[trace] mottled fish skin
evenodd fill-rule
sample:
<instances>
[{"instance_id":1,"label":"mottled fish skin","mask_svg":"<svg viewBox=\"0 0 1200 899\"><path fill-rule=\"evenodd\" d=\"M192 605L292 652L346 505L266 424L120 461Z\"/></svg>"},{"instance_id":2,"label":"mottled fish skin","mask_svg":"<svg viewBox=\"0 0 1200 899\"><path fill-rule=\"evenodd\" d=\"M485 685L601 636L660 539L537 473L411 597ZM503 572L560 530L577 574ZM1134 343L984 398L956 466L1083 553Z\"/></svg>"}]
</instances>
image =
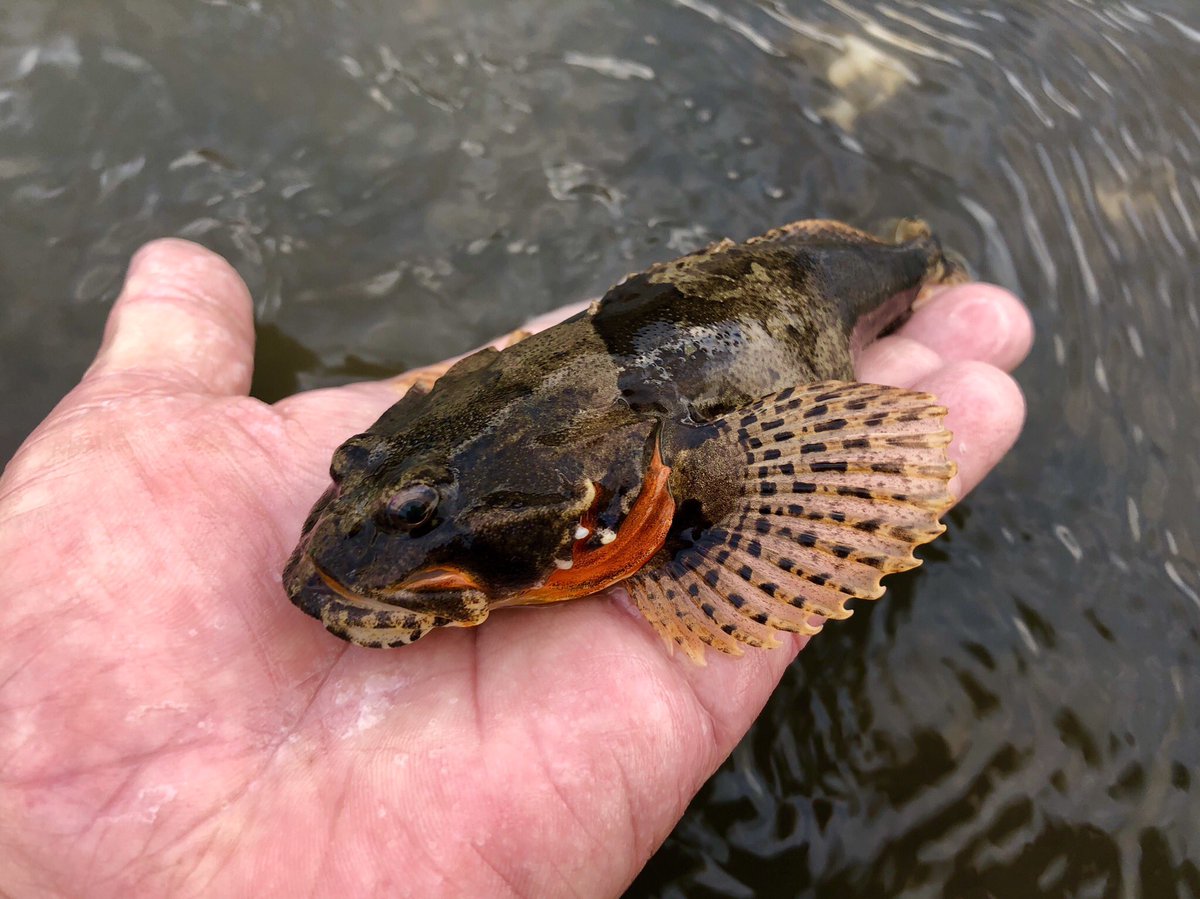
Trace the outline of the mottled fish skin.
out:
<instances>
[{"instance_id":1,"label":"mottled fish skin","mask_svg":"<svg viewBox=\"0 0 1200 899\"><path fill-rule=\"evenodd\" d=\"M409 643L435 626L479 624L495 607L517 604L572 559L581 520L590 520L587 546L612 538L637 498L656 450L671 468L670 491L680 515L711 523L732 506L728 468L736 462L707 423L788 387L817 381L853 379L851 341L871 338L906 314L922 289L962 277L922 223L908 223L893 244L836 222L806 220L741 243L726 241L626 278L584 313L501 351L485 349L456 363L428 392L411 391L367 430L340 447L331 468L334 483L312 510L283 579L292 602L341 636L366 645ZM427 521L414 528L396 519L396 505L418 484L433 487L437 504ZM464 576L448 589L414 591L401 585L423 571L453 571Z\"/></svg>"}]
</instances>

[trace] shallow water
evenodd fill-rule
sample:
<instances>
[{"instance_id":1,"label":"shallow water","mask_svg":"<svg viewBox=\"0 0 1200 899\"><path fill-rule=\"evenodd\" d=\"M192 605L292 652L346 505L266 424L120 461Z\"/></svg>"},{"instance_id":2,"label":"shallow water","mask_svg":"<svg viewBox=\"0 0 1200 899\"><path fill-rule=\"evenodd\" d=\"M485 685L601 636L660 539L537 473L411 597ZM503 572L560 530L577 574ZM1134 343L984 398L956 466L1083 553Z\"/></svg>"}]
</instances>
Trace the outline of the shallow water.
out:
<instances>
[{"instance_id":1,"label":"shallow water","mask_svg":"<svg viewBox=\"0 0 1200 899\"><path fill-rule=\"evenodd\" d=\"M1200 408L1200 12L1192 0L1127 3L736 2L535 0L386 3L370 0L308 4L304 15L254 0L5 0L0 16L0 457L5 458L87 365L130 252L162 233L192 237L230 256L254 291L261 330L256 393L270 400L296 390L393 372L464 350L562 302L598 294L622 274L723 235L742 237L796 217L830 216L865 225L913 212L923 215L988 278L1025 295L1036 317L1040 341L1018 376L1030 398L1030 422L1016 450L963 506L919 573L894 580L889 598L824 634L800 657L760 720L631 889L632 895L1200 896Z\"/></svg>"}]
</instances>

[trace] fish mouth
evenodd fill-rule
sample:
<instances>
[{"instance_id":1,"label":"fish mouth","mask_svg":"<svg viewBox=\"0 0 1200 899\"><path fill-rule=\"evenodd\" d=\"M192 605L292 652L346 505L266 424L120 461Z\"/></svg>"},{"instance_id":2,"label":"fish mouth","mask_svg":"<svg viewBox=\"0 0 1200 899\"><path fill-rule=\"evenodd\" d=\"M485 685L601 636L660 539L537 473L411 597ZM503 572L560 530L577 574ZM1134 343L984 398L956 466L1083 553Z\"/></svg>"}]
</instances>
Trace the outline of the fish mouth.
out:
<instances>
[{"instance_id":1,"label":"fish mouth","mask_svg":"<svg viewBox=\"0 0 1200 899\"><path fill-rule=\"evenodd\" d=\"M331 590L349 601L407 608L405 600L417 595L469 590L482 593L482 587L471 575L459 569L444 567L420 569L393 587L375 591L365 594L350 589L313 559L312 563L317 574Z\"/></svg>"},{"instance_id":2,"label":"fish mouth","mask_svg":"<svg viewBox=\"0 0 1200 899\"><path fill-rule=\"evenodd\" d=\"M367 647L394 647L414 642L433 629L441 627L467 627L479 624L487 617L487 597L476 579L467 572L447 567L422 568L390 588L365 592L352 589L318 563L311 554L305 553L296 560L295 571L289 571L285 579L292 602L310 615L319 619L328 631L345 640Z\"/></svg>"},{"instance_id":3,"label":"fish mouth","mask_svg":"<svg viewBox=\"0 0 1200 899\"><path fill-rule=\"evenodd\" d=\"M419 570L400 583L394 590L401 592L407 591L421 593L448 590L470 590L482 592L482 586L470 575L462 570L446 567L436 567Z\"/></svg>"}]
</instances>

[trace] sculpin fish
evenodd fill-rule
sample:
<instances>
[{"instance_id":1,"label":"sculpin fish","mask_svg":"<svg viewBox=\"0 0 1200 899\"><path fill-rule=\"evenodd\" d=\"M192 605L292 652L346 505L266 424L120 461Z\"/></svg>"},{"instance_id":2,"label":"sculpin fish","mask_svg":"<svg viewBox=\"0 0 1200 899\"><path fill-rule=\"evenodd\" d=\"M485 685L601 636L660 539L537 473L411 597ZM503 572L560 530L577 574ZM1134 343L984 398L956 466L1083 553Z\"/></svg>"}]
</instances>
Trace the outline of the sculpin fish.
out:
<instances>
[{"instance_id":1,"label":"sculpin fish","mask_svg":"<svg viewBox=\"0 0 1200 899\"><path fill-rule=\"evenodd\" d=\"M799 221L738 244L728 240L628 277L582 314L500 350L486 348L455 363L428 389L412 389L369 428L338 447L331 464L332 484L315 504L283 576L291 601L341 638L373 648L409 644L436 628L479 626L496 608L570 600L619 584L665 641L700 662L705 646L736 654L746 645L777 646L777 631L815 633L826 619L847 618L846 600L879 598L881 576L920 565L912 550L944 531L938 520L951 503L944 410L930 395L854 381L851 351L900 322L931 287L965 279L923 222L905 219L891 242L833 221Z\"/></svg>"}]
</instances>

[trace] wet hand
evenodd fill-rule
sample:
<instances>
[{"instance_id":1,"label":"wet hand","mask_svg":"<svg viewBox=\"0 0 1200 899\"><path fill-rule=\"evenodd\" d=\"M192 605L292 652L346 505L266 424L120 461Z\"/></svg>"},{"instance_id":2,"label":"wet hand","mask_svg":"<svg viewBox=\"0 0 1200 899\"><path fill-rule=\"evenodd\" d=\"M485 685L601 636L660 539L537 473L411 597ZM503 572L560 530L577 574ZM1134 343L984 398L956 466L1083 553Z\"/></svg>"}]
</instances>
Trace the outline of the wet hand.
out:
<instances>
[{"instance_id":1,"label":"wet hand","mask_svg":"<svg viewBox=\"0 0 1200 899\"><path fill-rule=\"evenodd\" d=\"M165 240L138 253L96 359L82 381L23 445L0 478L0 558L4 558L0 653L0 892L13 895L453 894L615 894L630 881L679 818L691 797L749 726L802 642L733 660L712 652L704 669L670 656L645 622L608 596L494 615L482 628L442 631L402 651L369 651L337 641L286 601L279 574L310 505L325 487L331 450L397 399L395 383L362 384L298 395L270 406L249 397L254 324L247 290L226 262L190 244ZM1012 444L1024 417L1023 397L1007 374L1027 354L1032 336L1028 315L1016 299L999 288L975 284L947 289L858 361L861 379L928 390L949 407L959 497L974 487Z\"/></svg>"}]
</instances>

